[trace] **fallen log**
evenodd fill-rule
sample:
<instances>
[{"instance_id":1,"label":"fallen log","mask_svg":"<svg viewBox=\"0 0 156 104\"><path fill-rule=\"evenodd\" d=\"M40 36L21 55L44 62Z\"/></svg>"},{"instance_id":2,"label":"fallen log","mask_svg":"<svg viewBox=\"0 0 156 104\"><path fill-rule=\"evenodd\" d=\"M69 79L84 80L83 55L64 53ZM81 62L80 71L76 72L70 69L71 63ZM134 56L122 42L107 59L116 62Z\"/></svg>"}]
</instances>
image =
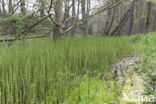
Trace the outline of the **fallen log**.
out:
<instances>
[{"instance_id":1,"label":"fallen log","mask_svg":"<svg viewBox=\"0 0 156 104\"><path fill-rule=\"evenodd\" d=\"M49 37L48 35L45 35L41 36L37 36L24 38L20 38L10 39L6 39L0 40L0 42L11 42L19 40L32 39L42 38Z\"/></svg>"}]
</instances>

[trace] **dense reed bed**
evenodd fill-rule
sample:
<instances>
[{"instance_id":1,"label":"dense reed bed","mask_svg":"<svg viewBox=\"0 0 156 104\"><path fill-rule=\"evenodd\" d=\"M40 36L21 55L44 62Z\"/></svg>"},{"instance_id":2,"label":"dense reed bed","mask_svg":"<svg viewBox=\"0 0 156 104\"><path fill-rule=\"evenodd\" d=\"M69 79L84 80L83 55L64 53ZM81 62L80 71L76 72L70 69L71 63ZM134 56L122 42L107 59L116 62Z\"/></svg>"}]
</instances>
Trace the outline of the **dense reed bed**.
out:
<instances>
[{"instance_id":1,"label":"dense reed bed","mask_svg":"<svg viewBox=\"0 0 156 104\"><path fill-rule=\"evenodd\" d=\"M0 45L0 104L88 104L92 104L108 102L115 102L117 94L114 92L116 88L115 81L112 80L112 75L111 68L112 64L116 62L120 58L133 52L133 48L129 40L125 37L76 37L72 38L68 38L57 41L58 42L48 39L28 40L24 42L18 41L9 46L4 43ZM108 91L109 87L111 89Z\"/></svg>"}]
</instances>

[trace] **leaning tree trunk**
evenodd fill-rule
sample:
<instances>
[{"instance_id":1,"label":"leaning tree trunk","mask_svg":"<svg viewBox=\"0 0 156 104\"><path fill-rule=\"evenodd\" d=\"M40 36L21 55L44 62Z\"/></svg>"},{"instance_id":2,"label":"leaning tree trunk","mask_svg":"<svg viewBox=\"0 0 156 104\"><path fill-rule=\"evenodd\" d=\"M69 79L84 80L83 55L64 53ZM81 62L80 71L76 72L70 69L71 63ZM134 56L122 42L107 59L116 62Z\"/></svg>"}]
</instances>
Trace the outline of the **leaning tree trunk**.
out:
<instances>
[{"instance_id":1,"label":"leaning tree trunk","mask_svg":"<svg viewBox=\"0 0 156 104\"><path fill-rule=\"evenodd\" d=\"M108 20L107 18L106 23L104 30L103 35L109 35L111 29L115 18L116 10L118 8L114 7L116 8L109 8L107 11ZM109 1L108 4L109 6ZM111 0L111 2L112 2L112 1ZM111 15L112 15L112 16L111 17Z\"/></svg>"},{"instance_id":2,"label":"leaning tree trunk","mask_svg":"<svg viewBox=\"0 0 156 104\"><path fill-rule=\"evenodd\" d=\"M123 27L126 23L130 16L133 12L133 8L134 10L136 0L133 0L130 6L130 7L127 11L123 18L122 18L120 22L116 27L111 33L110 35L114 35L119 34L119 33Z\"/></svg>"},{"instance_id":3,"label":"leaning tree trunk","mask_svg":"<svg viewBox=\"0 0 156 104\"><path fill-rule=\"evenodd\" d=\"M56 0L55 11L55 20L57 24L55 26L54 31L54 35L53 36L55 40L56 40L64 34L63 23L63 12L62 7L63 9L63 4L62 0Z\"/></svg>"}]
</instances>

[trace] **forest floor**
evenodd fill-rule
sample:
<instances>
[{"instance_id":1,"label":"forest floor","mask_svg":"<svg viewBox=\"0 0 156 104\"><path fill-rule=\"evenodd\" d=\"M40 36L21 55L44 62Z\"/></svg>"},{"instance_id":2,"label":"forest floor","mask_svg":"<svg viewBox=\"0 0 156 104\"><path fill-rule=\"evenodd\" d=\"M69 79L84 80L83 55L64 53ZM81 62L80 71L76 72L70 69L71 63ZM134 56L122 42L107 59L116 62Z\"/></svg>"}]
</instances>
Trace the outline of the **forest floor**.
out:
<instances>
[{"instance_id":1,"label":"forest floor","mask_svg":"<svg viewBox=\"0 0 156 104\"><path fill-rule=\"evenodd\" d=\"M118 91L122 93L123 97L122 95L120 99L120 104L128 104L126 103L130 104L133 103L137 104L141 104L143 103L142 99L139 98L143 96L144 96L144 91L146 88L144 84L145 83L143 79L141 77L137 72L135 68L136 65L139 61L140 60L138 56L130 56L128 57L121 60L123 61L121 61L115 65L114 70L116 71L117 75L116 80L118 85L122 85L123 86L119 87Z\"/></svg>"},{"instance_id":2,"label":"forest floor","mask_svg":"<svg viewBox=\"0 0 156 104\"><path fill-rule=\"evenodd\" d=\"M155 104L156 98L156 93L155 87L156 89L156 82L155 84L156 78L156 46L155 48L156 39L154 35L149 35L148 37L144 37L140 38L138 44L136 44L136 51L137 55L132 55L126 58L124 58L116 64L115 65L113 70L115 71L117 75L116 77L118 85L121 86L118 91L122 93L121 96L120 100L120 104ZM152 78L154 77L155 79ZM137 38L136 36L135 38Z\"/></svg>"}]
</instances>

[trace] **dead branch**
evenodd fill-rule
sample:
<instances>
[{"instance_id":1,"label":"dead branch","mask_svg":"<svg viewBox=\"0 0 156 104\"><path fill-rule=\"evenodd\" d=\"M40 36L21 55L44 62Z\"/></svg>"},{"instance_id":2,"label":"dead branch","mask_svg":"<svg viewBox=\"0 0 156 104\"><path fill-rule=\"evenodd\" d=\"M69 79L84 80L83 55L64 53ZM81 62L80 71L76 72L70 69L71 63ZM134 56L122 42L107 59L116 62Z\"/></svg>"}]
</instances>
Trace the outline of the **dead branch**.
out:
<instances>
[{"instance_id":1,"label":"dead branch","mask_svg":"<svg viewBox=\"0 0 156 104\"><path fill-rule=\"evenodd\" d=\"M23 38L16 38L18 39L8 39L0 40L0 42L11 42L19 40L23 40ZM25 39L32 39L41 38L50 37L48 35L44 35L42 36L30 37L24 38Z\"/></svg>"}]
</instances>

